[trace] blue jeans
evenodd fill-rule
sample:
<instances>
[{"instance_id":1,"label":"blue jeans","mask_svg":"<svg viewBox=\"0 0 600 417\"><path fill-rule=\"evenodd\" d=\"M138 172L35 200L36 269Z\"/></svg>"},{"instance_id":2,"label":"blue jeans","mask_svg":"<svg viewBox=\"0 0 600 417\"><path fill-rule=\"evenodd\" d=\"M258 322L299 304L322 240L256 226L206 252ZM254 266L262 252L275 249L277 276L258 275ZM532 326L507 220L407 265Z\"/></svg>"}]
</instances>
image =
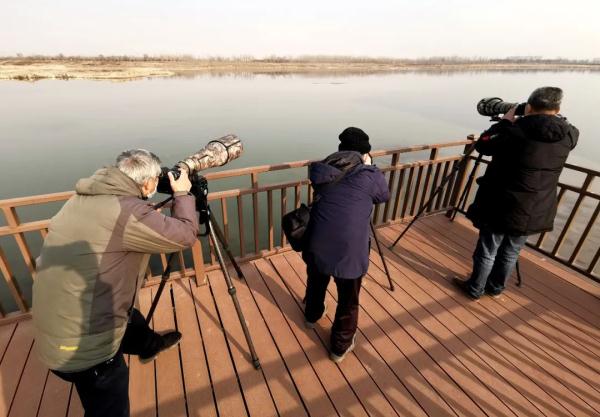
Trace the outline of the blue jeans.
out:
<instances>
[{"instance_id":1,"label":"blue jeans","mask_svg":"<svg viewBox=\"0 0 600 417\"><path fill-rule=\"evenodd\" d=\"M501 293L505 288L506 282L510 276L518 259L520 251L527 241L528 236L513 236L481 229L479 239L473 257L473 271L471 276L468 281L468 289L472 296L479 297L485 293L496 295Z\"/></svg>"}]
</instances>

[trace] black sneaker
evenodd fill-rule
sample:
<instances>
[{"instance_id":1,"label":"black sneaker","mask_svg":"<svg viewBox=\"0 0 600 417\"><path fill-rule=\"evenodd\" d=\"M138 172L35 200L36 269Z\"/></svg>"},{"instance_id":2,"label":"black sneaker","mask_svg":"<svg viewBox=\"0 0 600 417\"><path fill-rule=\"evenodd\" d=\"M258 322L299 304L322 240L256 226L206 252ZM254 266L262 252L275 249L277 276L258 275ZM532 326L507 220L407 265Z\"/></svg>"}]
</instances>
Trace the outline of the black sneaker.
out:
<instances>
[{"instance_id":1,"label":"black sneaker","mask_svg":"<svg viewBox=\"0 0 600 417\"><path fill-rule=\"evenodd\" d=\"M456 287L466 296L470 299L474 301L478 301L480 297L475 296L471 294L468 283L467 281L464 281L456 277L452 277L452 282L454 285Z\"/></svg>"},{"instance_id":2,"label":"black sneaker","mask_svg":"<svg viewBox=\"0 0 600 417\"><path fill-rule=\"evenodd\" d=\"M180 343L182 336L180 332L176 331L172 331L161 335L162 342L160 347L155 351L148 354L143 355L139 355L139 359L141 363L145 364L150 362L156 359L159 354L164 351L172 348L176 346Z\"/></svg>"}]
</instances>

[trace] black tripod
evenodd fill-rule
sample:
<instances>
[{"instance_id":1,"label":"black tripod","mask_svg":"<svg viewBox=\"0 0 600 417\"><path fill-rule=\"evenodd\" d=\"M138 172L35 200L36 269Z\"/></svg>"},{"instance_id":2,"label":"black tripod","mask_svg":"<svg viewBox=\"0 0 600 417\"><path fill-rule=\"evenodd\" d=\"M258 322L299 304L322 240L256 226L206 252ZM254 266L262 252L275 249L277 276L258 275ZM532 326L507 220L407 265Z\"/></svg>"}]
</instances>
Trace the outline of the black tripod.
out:
<instances>
[{"instance_id":1,"label":"black tripod","mask_svg":"<svg viewBox=\"0 0 600 417\"><path fill-rule=\"evenodd\" d=\"M441 193L446 184L450 181L457 172L465 167L472 154L475 150L475 141L466 149L464 154L452 170L441 182L437 189L431 194L429 199L420 209L416 215L389 248L391 251L412 226L430 206L438 194ZM477 158L474 166L471 172L466 186L463 190L458 202L452 209L453 210L449 220L454 221L456 214L462 205L466 204L466 199L474 179L476 171L482 160L482 154L479 154ZM520 272L519 264L518 260L516 264L517 280L517 286L522 286L522 278ZM472 140L472 135L468 138Z\"/></svg>"},{"instance_id":2,"label":"black tripod","mask_svg":"<svg viewBox=\"0 0 600 417\"><path fill-rule=\"evenodd\" d=\"M232 253L225 239L223 234L214 220L210 207L207 200L208 192L208 187L206 179L202 176L191 176L192 184L191 193L196 197L196 207L199 214L199 223L205 225L205 233L199 234L199 236L209 236L215 250L220 267L226 281L228 292L231 296L247 343L250 351L252 361L254 368L258 370L261 366L240 306L236 293L236 289L233 284L221 252L221 245L223 246L230 261L234 267L240 279L244 276ZM146 319L148 324L149 323L155 310L161 295L168 280L174 254L170 254L155 297ZM164 206L169 201L173 199L173 196L155 206L156 208Z\"/></svg>"},{"instance_id":3,"label":"black tripod","mask_svg":"<svg viewBox=\"0 0 600 417\"><path fill-rule=\"evenodd\" d=\"M422 205L416 215L389 248L391 251L413 225L431 205L438 194L442 192L445 186L453 177L457 172L465 167L470 156L475 149L475 141L466 150L464 154L448 175L444 178L442 180L440 184L437 188L430 196L428 201Z\"/></svg>"}]
</instances>

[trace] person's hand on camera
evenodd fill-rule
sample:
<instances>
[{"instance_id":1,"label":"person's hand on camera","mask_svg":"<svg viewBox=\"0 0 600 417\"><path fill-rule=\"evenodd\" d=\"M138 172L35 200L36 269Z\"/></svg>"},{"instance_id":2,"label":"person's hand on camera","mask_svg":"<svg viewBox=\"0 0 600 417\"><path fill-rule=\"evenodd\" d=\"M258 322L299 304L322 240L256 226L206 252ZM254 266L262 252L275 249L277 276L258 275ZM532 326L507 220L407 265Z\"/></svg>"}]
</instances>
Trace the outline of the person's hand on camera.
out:
<instances>
[{"instance_id":1,"label":"person's hand on camera","mask_svg":"<svg viewBox=\"0 0 600 417\"><path fill-rule=\"evenodd\" d=\"M515 114L517 107L518 106L514 106L501 118L504 120L509 120L510 122L514 122L516 117Z\"/></svg>"},{"instance_id":2,"label":"person's hand on camera","mask_svg":"<svg viewBox=\"0 0 600 417\"><path fill-rule=\"evenodd\" d=\"M169 172L168 175L173 193L182 192L190 192L192 185L187 174L185 172L181 173L181 174L177 180L173 176L172 172Z\"/></svg>"}]
</instances>

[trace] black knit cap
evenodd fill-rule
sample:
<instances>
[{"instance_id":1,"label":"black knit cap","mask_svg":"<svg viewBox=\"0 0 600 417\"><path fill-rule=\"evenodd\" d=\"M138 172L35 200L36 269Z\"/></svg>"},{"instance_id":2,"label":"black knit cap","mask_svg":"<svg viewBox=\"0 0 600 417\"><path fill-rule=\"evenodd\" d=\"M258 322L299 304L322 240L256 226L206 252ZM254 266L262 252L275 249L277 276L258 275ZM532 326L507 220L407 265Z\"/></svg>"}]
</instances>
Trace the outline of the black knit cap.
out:
<instances>
[{"instance_id":1,"label":"black knit cap","mask_svg":"<svg viewBox=\"0 0 600 417\"><path fill-rule=\"evenodd\" d=\"M339 136L340 143L337 150L342 151L356 151L362 154L369 153L371 149L371 145L369 143L369 136L362 130L358 128L354 127L347 127Z\"/></svg>"}]
</instances>

